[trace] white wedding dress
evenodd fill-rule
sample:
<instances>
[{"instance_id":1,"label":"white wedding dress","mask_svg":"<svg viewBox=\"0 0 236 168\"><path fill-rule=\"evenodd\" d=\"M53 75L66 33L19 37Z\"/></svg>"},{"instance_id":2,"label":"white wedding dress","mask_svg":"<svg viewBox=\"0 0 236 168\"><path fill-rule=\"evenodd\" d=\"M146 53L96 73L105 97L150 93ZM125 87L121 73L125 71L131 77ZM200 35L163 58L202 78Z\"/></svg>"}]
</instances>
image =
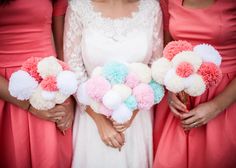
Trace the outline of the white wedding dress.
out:
<instances>
[{"instance_id":1,"label":"white wedding dress","mask_svg":"<svg viewBox=\"0 0 236 168\"><path fill-rule=\"evenodd\" d=\"M66 16L64 44L65 56L65 60L76 72L80 82L85 81L89 76L94 68L102 65L113 60L118 60L124 62L143 62L149 64L155 59L161 56L163 45L162 14L158 1L154 0L140 0L138 10L130 16L118 19L105 18L101 12L96 11L90 0L71 0ZM140 111L135 118L130 128L125 131L125 144L120 152L116 149L106 146L101 139L93 119L84 111L83 107L78 104L75 117L73 131L73 140L74 150L72 167L77 168L151 168L153 160L152 155L152 111Z\"/></svg>"}]
</instances>

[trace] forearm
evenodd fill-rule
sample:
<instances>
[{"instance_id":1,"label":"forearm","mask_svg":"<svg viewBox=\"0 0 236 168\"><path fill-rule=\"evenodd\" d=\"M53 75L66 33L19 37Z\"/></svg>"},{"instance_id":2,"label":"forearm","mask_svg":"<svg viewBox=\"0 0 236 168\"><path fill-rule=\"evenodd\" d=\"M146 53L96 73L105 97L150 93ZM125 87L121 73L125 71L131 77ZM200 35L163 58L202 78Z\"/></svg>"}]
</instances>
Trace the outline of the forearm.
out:
<instances>
[{"instance_id":1,"label":"forearm","mask_svg":"<svg viewBox=\"0 0 236 168\"><path fill-rule=\"evenodd\" d=\"M89 116L93 119L96 124L100 119L106 117L104 115L96 113L97 112L94 112L90 106L87 106L86 110L85 110Z\"/></svg>"},{"instance_id":2,"label":"forearm","mask_svg":"<svg viewBox=\"0 0 236 168\"><path fill-rule=\"evenodd\" d=\"M22 101L18 100L10 95L10 94L8 90L8 82L4 77L0 76L0 99L1 99L8 102L13 104L25 110L27 110L29 106L29 102L27 101Z\"/></svg>"},{"instance_id":3,"label":"forearm","mask_svg":"<svg viewBox=\"0 0 236 168\"><path fill-rule=\"evenodd\" d=\"M55 16L57 17L53 17L52 23L53 22L52 26L53 36L54 40L55 48L57 55L58 59L63 60L63 40L64 24L64 16Z\"/></svg>"},{"instance_id":4,"label":"forearm","mask_svg":"<svg viewBox=\"0 0 236 168\"><path fill-rule=\"evenodd\" d=\"M236 79L232 80L230 84L226 87L224 91L215 97L212 101L213 102L217 105L217 109L220 111L223 111L224 110L232 104L236 102Z\"/></svg>"}]
</instances>

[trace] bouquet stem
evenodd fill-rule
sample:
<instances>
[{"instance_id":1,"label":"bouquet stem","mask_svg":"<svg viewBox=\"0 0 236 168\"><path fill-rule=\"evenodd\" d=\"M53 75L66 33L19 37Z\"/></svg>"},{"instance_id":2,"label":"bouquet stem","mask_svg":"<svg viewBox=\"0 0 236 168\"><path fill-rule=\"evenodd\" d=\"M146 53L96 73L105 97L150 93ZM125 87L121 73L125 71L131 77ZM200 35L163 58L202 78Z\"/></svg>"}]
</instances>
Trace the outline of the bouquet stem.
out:
<instances>
[{"instance_id":1,"label":"bouquet stem","mask_svg":"<svg viewBox=\"0 0 236 168\"><path fill-rule=\"evenodd\" d=\"M179 93L178 92L178 96L181 102L185 105L188 110L191 110L191 106L190 97L188 94L183 91Z\"/></svg>"}]
</instances>

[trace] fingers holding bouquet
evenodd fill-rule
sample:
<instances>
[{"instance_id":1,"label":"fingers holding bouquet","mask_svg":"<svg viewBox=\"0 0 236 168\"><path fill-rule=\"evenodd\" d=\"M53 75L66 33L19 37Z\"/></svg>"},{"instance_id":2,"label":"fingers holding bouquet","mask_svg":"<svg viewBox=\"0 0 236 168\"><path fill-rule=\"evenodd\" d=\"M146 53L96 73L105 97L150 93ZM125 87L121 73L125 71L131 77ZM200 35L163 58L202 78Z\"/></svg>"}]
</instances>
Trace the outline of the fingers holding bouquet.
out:
<instances>
[{"instance_id":1,"label":"fingers holding bouquet","mask_svg":"<svg viewBox=\"0 0 236 168\"><path fill-rule=\"evenodd\" d=\"M222 73L220 69L221 60L221 56L215 48L210 45L206 44L201 44L194 46L186 41L172 41L164 48L163 53L163 57L153 63L152 68L152 72L154 80L165 86L168 91L170 91L168 100L170 108L174 115L181 118L183 127L187 129L193 128L205 124L209 120L206 118L212 118L207 116L206 111L211 111L204 105L200 105L193 109L190 100L190 96L194 97L202 95L207 89L218 84L222 77ZM203 110L201 113L200 109Z\"/></svg>"},{"instance_id":2,"label":"fingers holding bouquet","mask_svg":"<svg viewBox=\"0 0 236 168\"><path fill-rule=\"evenodd\" d=\"M72 113L73 109L64 103L70 96L76 92L78 83L75 73L71 71L68 65L52 56L43 58L37 57L30 58L24 62L20 70L14 72L10 78L9 84L9 88L10 94L20 100L29 100L31 107L30 105L29 111L36 116L43 119L58 123L60 130L64 130L71 125L71 121L73 117Z\"/></svg>"}]
</instances>

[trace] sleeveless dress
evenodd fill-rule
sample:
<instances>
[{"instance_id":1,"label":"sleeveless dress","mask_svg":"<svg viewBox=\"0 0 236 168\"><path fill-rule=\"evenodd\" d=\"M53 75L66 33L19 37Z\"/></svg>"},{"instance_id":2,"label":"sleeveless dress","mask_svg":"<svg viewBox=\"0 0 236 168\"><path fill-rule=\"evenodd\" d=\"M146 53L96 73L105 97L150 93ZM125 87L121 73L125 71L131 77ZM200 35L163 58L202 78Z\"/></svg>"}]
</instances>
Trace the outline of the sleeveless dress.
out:
<instances>
[{"instance_id":1,"label":"sleeveless dress","mask_svg":"<svg viewBox=\"0 0 236 168\"><path fill-rule=\"evenodd\" d=\"M236 125L236 103L233 104L208 123L200 127L191 129L189 135L185 134L180 124L179 119L175 118L168 107L167 99L164 99L161 104L157 107L154 130L154 151L156 151L155 155L154 168L236 168L236 135L235 131ZM192 8L182 6L182 0L162 0L162 5L165 18L165 26L167 30L169 30L174 40L186 40L195 45L201 43L208 43L214 46L219 51L223 58L221 68L223 72L223 77L220 83L215 87L208 90L201 96L191 99L192 104L196 106L201 103L207 102L222 92L233 79L235 79L236 73L236 2L233 0L216 0L211 6L201 9L190 9Z\"/></svg>"},{"instance_id":2,"label":"sleeveless dress","mask_svg":"<svg viewBox=\"0 0 236 168\"><path fill-rule=\"evenodd\" d=\"M158 2L154 0L140 0L138 10L132 13L132 17L113 19L104 17L101 13L95 10L91 0L73 0L70 5L66 16L65 31L65 60L76 72L81 82L87 79L95 67L104 65L105 63L116 60L124 62L141 62L149 64L155 59L161 56L163 45L163 40L162 17L161 10ZM78 105L75 118L73 130L73 144L74 150L72 167L81 168L151 168L153 160L152 131L152 111L140 111L137 115L132 124L125 132L126 142L121 151L109 147L104 144L100 137L95 123L89 115L84 110L83 106Z\"/></svg>"},{"instance_id":3,"label":"sleeveless dress","mask_svg":"<svg viewBox=\"0 0 236 168\"><path fill-rule=\"evenodd\" d=\"M28 168L32 167L37 168L68 168L71 166L72 154L72 136L70 130L64 137L56 127L55 123L43 120L36 117L30 113L0 99L0 168ZM55 55L52 39L51 22L52 24L52 16L60 16L65 14L67 4L67 0L58 0L54 3L50 0L31 1L25 0L16 0L5 6L0 6L0 75L8 79L12 73L19 69L22 63L31 56L46 57L46 56Z\"/></svg>"}]
</instances>

